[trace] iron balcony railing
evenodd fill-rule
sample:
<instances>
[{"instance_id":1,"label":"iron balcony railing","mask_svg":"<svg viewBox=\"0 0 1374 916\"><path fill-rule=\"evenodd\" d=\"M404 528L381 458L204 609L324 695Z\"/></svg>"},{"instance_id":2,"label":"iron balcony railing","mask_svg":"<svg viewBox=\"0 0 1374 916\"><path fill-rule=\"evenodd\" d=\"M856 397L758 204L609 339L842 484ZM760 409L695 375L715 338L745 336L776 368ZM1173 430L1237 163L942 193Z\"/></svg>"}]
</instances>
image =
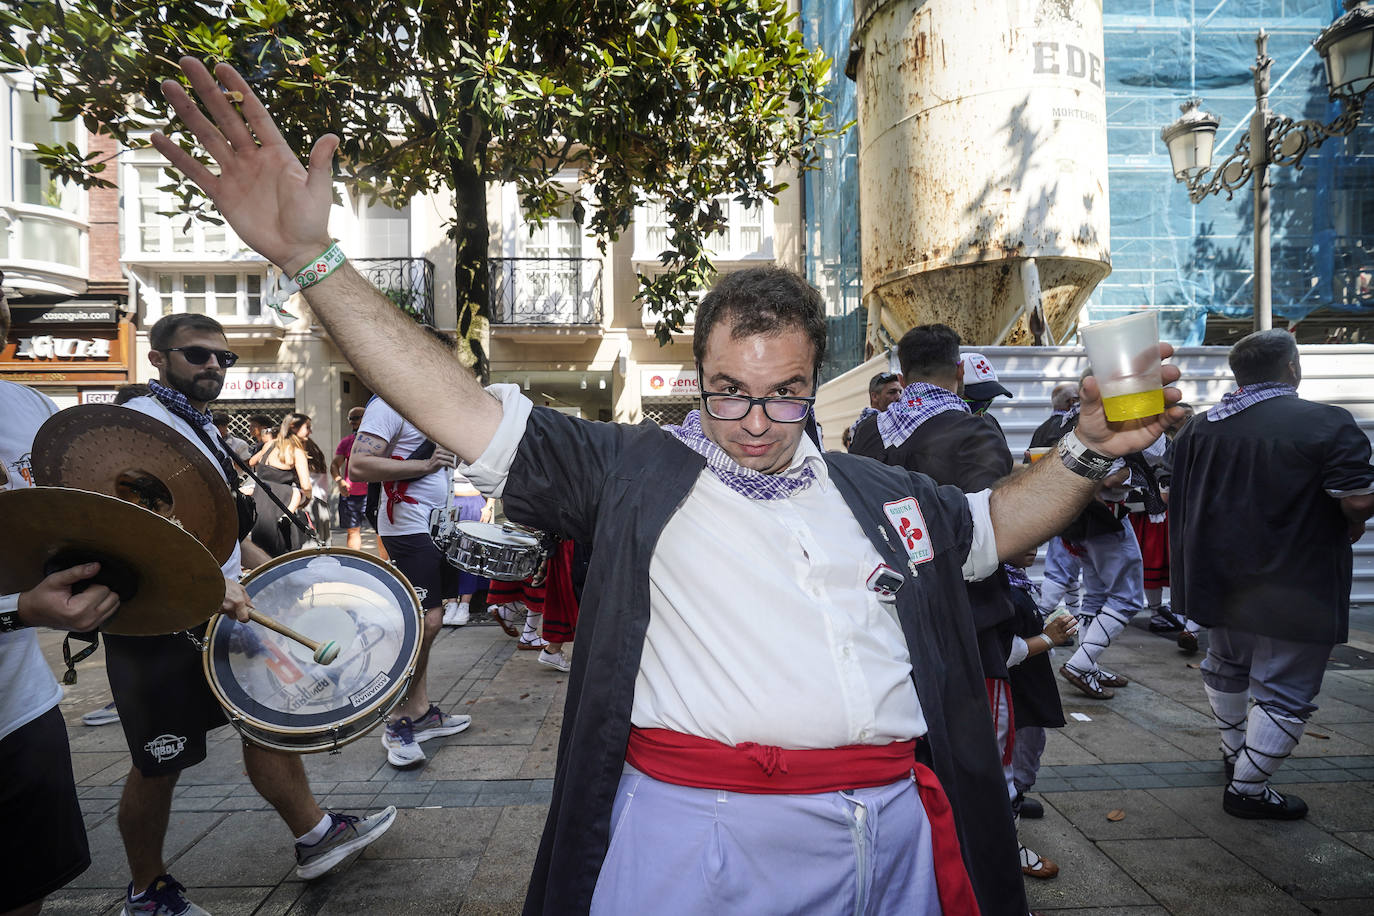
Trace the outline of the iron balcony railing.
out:
<instances>
[{"instance_id":1,"label":"iron balcony railing","mask_svg":"<svg viewBox=\"0 0 1374 916\"><path fill-rule=\"evenodd\" d=\"M432 325L435 321L434 286L434 266L427 258L358 258L353 260L355 267L362 275L401 309L419 322Z\"/></svg>"},{"instance_id":2,"label":"iron balcony railing","mask_svg":"<svg viewBox=\"0 0 1374 916\"><path fill-rule=\"evenodd\" d=\"M488 259L493 323L499 325L600 325L602 318L602 297L601 290L602 262L598 259L517 257Z\"/></svg>"}]
</instances>

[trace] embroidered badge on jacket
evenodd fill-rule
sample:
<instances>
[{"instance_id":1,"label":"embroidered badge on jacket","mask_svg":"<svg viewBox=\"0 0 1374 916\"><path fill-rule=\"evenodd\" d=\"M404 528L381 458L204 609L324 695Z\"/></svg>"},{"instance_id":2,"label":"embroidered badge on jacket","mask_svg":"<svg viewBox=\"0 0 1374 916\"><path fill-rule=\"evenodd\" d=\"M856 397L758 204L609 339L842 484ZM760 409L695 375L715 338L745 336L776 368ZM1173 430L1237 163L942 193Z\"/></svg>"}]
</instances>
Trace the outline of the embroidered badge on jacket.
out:
<instances>
[{"instance_id":1,"label":"embroidered badge on jacket","mask_svg":"<svg viewBox=\"0 0 1374 916\"><path fill-rule=\"evenodd\" d=\"M900 500L884 503L884 512L889 522L896 531L910 559L912 566L931 561L934 557L934 551L928 528L916 500L912 496Z\"/></svg>"}]
</instances>

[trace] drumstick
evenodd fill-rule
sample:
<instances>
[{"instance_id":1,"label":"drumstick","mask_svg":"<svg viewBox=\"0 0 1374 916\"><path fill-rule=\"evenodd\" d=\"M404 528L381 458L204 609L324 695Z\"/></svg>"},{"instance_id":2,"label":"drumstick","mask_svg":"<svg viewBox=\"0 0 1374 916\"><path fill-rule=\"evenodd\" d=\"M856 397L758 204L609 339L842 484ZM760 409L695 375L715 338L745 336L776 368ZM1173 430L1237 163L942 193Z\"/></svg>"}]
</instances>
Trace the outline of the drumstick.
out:
<instances>
[{"instance_id":1,"label":"drumstick","mask_svg":"<svg viewBox=\"0 0 1374 916\"><path fill-rule=\"evenodd\" d=\"M316 663L327 665L333 662L341 649L337 642L332 640L322 643L305 636L278 621L263 614L255 609L249 608L250 619L313 650L314 654L313 658Z\"/></svg>"}]
</instances>

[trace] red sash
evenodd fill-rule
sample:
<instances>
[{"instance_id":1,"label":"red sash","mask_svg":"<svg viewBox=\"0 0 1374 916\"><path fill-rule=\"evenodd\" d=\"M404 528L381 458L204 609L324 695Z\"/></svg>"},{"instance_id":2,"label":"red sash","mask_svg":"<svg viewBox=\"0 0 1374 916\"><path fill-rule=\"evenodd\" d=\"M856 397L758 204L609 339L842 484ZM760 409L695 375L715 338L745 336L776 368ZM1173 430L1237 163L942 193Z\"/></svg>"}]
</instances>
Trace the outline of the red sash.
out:
<instances>
[{"instance_id":1,"label":"red sash","mask_svg":"<svg viewBox=\"0 0 1374 916\"><path fill-rule=\"evenodd\" d=\"M886 785L907 777L914 779L931 828L933 858L940 906L947 916L977 916L979 910L964 863L949 801L934 772L915 760L915 740L882 745L853 745L827 749L789 749L747 742L733 747L713 740L662 729L632 728L625 757L627 763L656 780L678 785L755 794L812 794Z\"/></svg>"}]
</instances>

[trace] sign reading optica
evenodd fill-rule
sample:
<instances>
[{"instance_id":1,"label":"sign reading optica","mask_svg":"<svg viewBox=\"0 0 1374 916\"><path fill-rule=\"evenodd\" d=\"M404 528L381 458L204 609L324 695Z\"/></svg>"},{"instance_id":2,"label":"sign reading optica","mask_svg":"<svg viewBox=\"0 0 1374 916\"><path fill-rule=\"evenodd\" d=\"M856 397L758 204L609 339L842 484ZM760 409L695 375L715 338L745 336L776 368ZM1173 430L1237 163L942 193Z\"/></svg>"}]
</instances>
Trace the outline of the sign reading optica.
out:
<instances>
[{"instance_id":1,"label":"sign reading optica","mask_svg":"<svg viewBox=\"0 0 1374 916\"><path fill-rule=\"evenodd\" d=\"M237 372L231 371L226 374L225 382L218 400L288 400L294 398L296 381L294 374L287 372Z\"/></svg>"},{"instance_id":2,"label":"sign reading optica","mask_svg":"<svg viewBox=\"0 0 1374 916\"><path fill-rule=\"evenodd\" d=\"M699 397L699 389L695 370L664 370L642 369L640 390L642 398L691 397Z\"/></svg>"}]
</instances>

